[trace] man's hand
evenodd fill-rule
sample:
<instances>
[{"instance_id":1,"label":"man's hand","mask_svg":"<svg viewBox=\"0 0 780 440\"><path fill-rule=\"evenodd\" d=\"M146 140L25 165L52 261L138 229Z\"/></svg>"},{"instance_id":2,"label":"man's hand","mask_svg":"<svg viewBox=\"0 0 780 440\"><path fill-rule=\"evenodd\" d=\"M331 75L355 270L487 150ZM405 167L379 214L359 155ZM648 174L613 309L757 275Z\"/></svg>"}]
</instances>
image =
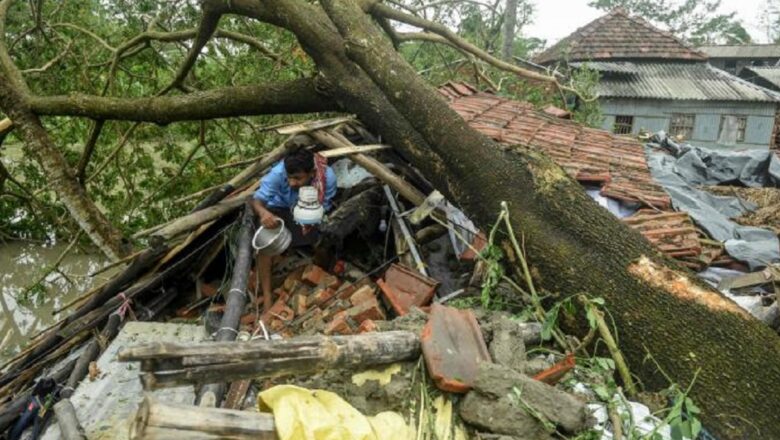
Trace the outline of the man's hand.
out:
<instances>
[{"instance_id":1,"label":"man's hand","mask_svg":"<svg viewBox=\"0 0 780 440\"><path fill-rule=\"evenodd\" d=\"M261 224L266 228L273 229L279 226L281 220L270 212L265 212L260 218Z\"/></svg>"}]
</instances>

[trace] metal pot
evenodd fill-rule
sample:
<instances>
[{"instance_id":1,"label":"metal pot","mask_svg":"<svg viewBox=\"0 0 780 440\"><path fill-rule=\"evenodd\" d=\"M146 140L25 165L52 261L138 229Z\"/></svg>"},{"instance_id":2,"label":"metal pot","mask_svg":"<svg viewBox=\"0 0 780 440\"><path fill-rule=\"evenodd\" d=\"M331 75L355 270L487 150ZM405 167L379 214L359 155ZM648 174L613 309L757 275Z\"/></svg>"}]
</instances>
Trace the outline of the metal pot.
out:
<instances>
[{"instance_id":1,"label":"metal pot","mask_svg":"<svg viewBox=\"0 0 780 440\"><path fill-rule=\"evenodd\" d=\"M292 236L290 231L286 228L283 220L279 219L281 224L277 227L271 229L260 226L257 230L252 240L252 246L259 254L272 256L279 255L285 251L290 245L292 241Z\"/></svg>"}]
</instances>

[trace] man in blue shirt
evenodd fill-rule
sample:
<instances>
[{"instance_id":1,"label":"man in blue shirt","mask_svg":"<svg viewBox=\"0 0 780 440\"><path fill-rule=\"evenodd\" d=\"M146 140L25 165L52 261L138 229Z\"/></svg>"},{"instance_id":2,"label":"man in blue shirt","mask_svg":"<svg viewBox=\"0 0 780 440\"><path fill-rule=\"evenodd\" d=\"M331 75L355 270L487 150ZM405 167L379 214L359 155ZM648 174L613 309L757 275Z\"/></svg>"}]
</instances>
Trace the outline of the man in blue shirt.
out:
<instances>
[{"instance_id":1,"label":"man in blue shirt","mask_svg":"<svg viewBox=\"0 0 780 440\"><path fill-rule=\"evenodd\" d=\"M266 175L261 179L260 186L254 194L251 203L253 209L260 219L261 224L267 228L276 228L282 219L292 235L292 247L310 246L316 243L318 236L317 227L304 229L293 221L292 210L297 202L299 189L304 186L313 186L317 188L320 201L326 212L330 210L337 188L336 176L323 157L314 154L306 149L302 148L291 153L283 160L274 165ZM258 255L257 270L260 276L263 295L264 310L268 310L272 304L272 287L271 282L272 256Z\"/></svg>"}]
</instances>

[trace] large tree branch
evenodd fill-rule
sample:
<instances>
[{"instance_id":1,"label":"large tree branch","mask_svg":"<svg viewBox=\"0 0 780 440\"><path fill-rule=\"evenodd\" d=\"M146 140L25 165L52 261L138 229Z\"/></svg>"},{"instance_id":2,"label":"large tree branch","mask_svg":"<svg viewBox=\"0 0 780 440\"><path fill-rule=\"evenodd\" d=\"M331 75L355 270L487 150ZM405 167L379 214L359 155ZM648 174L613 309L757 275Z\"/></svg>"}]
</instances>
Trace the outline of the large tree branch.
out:
<instances>
[{"instance_id":1,"label":"large tree branch","mask_svg":"<svg viewBox=\"0 0 780 440\"><path fill-rule=\"evenodd\" d=\"M287 82L269 83L261 85L223 88L177 96L165 96L142 98L117 98L75 94L66 96L32 97L28 98L29 105L36 114L51 116L76 116L107 120L124 120L165 124L179 121L202 120L251 115L310 113L339 110L335 103L317 93L313 79L301 79Z\"/></svg>"},{"instance_id":2,"label":"large tree branch","mask_svg":"<svg viewBox=\"0 0 780 440\"><path fill-rule=\"evenodd\" d=\"M2 0L0 3L0 67L4 75L9 79L12 86L17 88L23 93L29 93L29 89L20 72L11 58L7 48L5 35L6 31L6 21L9 9L12 2L11 0Z\"/></svg>"},{"instance_id":3,"label":"large tree branch","mask_svg":"<svg viewBox=\"0 0 780 440\"><path fill-rule=\"evenodd\" d=\"M148 30L136 36L117 47L110 62L109 77L106 87L107 90L113 81L115 73L121 60L137 54L149 46L149 43L153 41L164 42L179 42L189 40L194 38L199 34L197 29L186 30L167 32ZM268 48L261 40L242 33L224 30L217 30L213 36L220 39L225 39L245 44L278 63L285 65L289 64L286 60ZM108 63L102 63L98 65L102 66Z\"/></svg>"},{"instance_id":4,"label":"large tree branch","mask_svg":"<svg viewBox=\"0 0 780 440\"><path fill-rule=\"evenodd\" d=\"M550 83L560 86L554 77L532 71L501 60L493 56L465 40L457 35L444 25L421 18L417 16L399 11L380 3L371 1L363 1L364 8L372 14L420 28L430 33L402 34L398 36L403 40L417 39L448 44L460 50L475 56L481 60L499 69L514 73L528 79ZM441 38L436 38L432 34Z\"/></svg>"},{"instance_id":5,"label":"large tree branch","mask_svg":"<svg viewBox=\"0 0 780 440\"><path fill-rule=\"evenodd\" d=\"M76 171L76 178L83 187L85 183L86 169L92 157L96 145L104 124L105 120L94 120L89 137L86 143L78 164Z\"/></svg>"},{"instance_id":6,"label":"large tree branch","mask_svg":"<svg viewBox=\"0 0 780 440\"><path fill-rule=\"evenodd\" d=\"M187 56L170 85L160 92L160 95L164 95L169 91L182 85L195 63L202 50L216 31L222 14L221 7L212 2L202 2L203 14L200 22L195 40L187 55Z\"/></svg>"}]
</instances>

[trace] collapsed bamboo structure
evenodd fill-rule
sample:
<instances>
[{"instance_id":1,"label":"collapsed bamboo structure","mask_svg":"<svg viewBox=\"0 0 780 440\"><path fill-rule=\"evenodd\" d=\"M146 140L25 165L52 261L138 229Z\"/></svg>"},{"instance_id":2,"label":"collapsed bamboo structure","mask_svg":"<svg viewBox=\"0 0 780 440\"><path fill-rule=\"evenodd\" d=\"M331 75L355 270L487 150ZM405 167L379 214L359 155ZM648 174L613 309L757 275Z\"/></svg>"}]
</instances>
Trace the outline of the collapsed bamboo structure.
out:
<instances>
[{"instance_id":1,"label":"collapsed bamboo structure","mask_svg":"<svg viewBox=\"0 0 780 440\"><path fill-rule=\"evenodd\" d=\"M78 346L87 344L79 359L60 366L48 375L58 382L65 382L63 396L69 396L87 374L88 367L121 328L129 310L139 310L136 319L153 321L177 298L180 291L176 286L192 285L191 274L202 272L224 245L224 237L236 220L236 214L257 187L259 176L292 149L315 145L318 138L324 139L324 147L337 150L330 157L348 156L357 163L363 165L379 179L413 204L420 203L425 196L382 163L364 154L389 154L387 146L376 147L375 138L370 140L371 148L365 150L347 140L368 133L351 118L335 118L328 120L307 122L279 128L279 133L289 136L285 142L252 163L198 202L189 214L136 234L137 239L147 238L149 245L127 260L127 266L105 284L88 293L68 316L32 340L29 346L5 365L0 376L0 431L9 429L29 399L33 382ZM244 215L241 258L233 273L235 286L231 285L227 310L217 340L228 340L235 338L238 320L249 298L246 289L251 260L249 244L254 225L251 210ZM204 387L199 402L205 395L212 406L217 405L225 391L225 383L220 383L215 387ZM341 226L332 231L342 237L359 226L344 216Z\"/></svg>"}]
</instances>

